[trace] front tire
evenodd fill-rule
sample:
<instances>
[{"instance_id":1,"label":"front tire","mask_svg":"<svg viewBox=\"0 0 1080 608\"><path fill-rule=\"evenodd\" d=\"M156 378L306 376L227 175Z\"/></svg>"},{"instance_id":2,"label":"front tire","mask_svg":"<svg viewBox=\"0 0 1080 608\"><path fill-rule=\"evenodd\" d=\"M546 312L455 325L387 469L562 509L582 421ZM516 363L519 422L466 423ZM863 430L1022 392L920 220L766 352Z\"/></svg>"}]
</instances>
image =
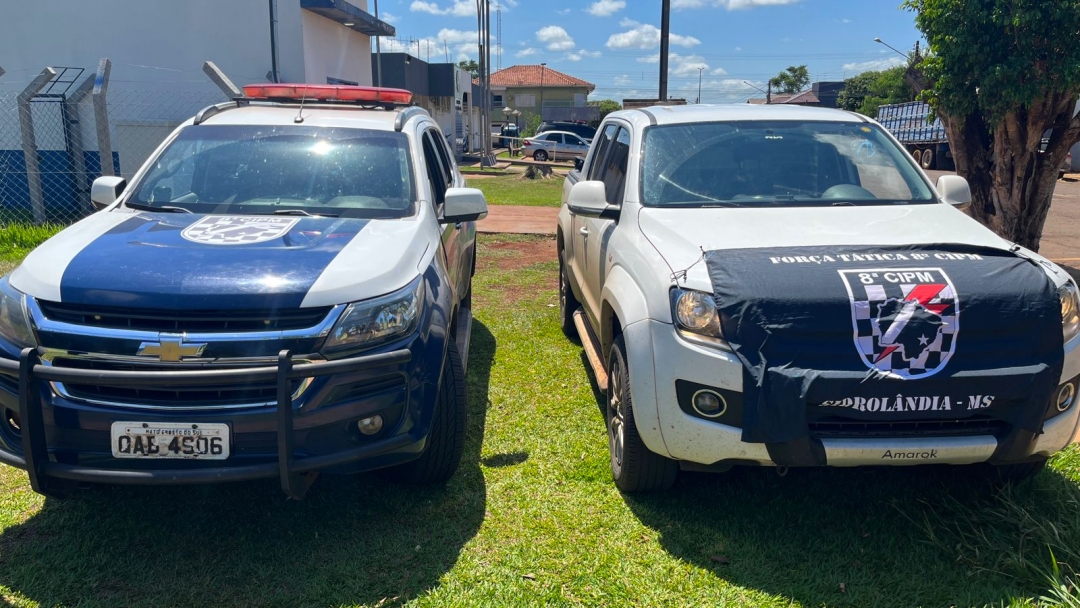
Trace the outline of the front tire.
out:
<instances>
[{"instance_id":1,"label":"front tire","mask_svg":"<svg viewBox=\"0 0 1080 608\"><path fill-rule=\"evenodd\" d=\"M650 451L640 437L635 421L623 338L619 335L614 341L608 363L608 383L606 417L608 430L610 461L614 481L619 490L627 493L650 492L670 489L676 480L678 469L677 462Z\"/></svg>"},{"instance_id":2,"label":"front tire","mask_svg":"<svg viewBox=\"0 0 1080 608\"><path fill-rule=\"evenodd\" d=\"M560 248L558 253L559 263L559 313L561 330L568 339L575 340L579 338L576 326L574 322L574 313L580 306L569 283L568 274L566 270L565 254L564 249Z\"/></svg>"},{"instance_id":3,"label":"front tire","mask_svg":"<svg viewBox=\"0 0 1080 608\"><path fill-rule=\"evenodd\" d=\"M458 468L464 449L467 414L467 400L464 367L456 343L451 339L449 343L433 419L425 451L418 459L383 470L384 475L397 482L420 485L442 484L449 480Z\"/></svg>"},{"instance_id":4,"label":"front tire","mask_svg":"<svg viewBox=\"0 0 1080 608\"><path fill-rule=\"evenodd\" d=\"M541 162L546 162L549 157L548 153L544 150L537 150L533 156L534 160Z\"/></svg>"}]
</instances>

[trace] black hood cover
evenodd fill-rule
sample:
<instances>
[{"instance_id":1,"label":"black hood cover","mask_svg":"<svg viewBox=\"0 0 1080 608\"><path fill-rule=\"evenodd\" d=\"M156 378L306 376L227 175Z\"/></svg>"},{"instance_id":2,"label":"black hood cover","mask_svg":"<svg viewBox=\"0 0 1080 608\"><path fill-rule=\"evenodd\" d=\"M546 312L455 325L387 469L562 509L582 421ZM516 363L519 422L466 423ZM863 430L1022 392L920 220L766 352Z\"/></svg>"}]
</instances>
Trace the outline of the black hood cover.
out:
<instances>
[{"instance_id":1,"label":"black hood cover","mask_svg":"<svg viewBox=\"0 0 1080 608\"><path fill-rule=\"evenodd\" d=\"M1060 304L1055 286L1037 262L1006 251L957 244L902 247L812 247L710 251L705 256L725 336L744 365L744 442L783 443L807 438L810 421L831 416L871 422L963 419L979 415L1007 421L1016 428L1038 433L1062 370L1064 356Z\"/></svg>"}]
</instances>

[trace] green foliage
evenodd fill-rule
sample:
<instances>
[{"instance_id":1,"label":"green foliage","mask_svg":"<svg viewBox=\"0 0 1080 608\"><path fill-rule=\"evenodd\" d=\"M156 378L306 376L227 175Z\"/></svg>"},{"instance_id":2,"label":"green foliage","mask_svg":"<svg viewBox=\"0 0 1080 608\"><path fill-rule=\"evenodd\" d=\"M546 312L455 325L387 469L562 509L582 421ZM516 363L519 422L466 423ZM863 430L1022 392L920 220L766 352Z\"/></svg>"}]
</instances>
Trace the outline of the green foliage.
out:
<instances>
[{"instance_id":1,"label":"green foliage","mask_svg":"<svg viewBox=\"0 0 1080 608\"><path fill-rule=\"evenodd\" d=\"M600 117L598 122L603 120L608 114L622 109L621 103L617 101L609 99L605 99L601 100L587 102L591 106L599 107L600 113Z\"/></svg>"},{"instance_id":2,"label":"green foliage","mask_svg":"<svg viewBox=\"0 0 1080 608\"><path fill-rule=\"evenodd\" d=\"M913 101L915 97L909 86L904 82L905 67L900 66L882 71L869 71L847 79L837 101L839 107L846 110L858 112L870 117L876 117L878 108L883 105Z\"/></svg>"},{"instance_id":3,"label":"green foliage","mask_svg":"<svg viewBox=\"0 0 1080 608\"><path fill-rule=\"evenodd\" d=\"M473 78L478 78L479 76L480 67L477 61L472 59L467 60L462 60L458 62L457 66L461 69L469 72Z\"/></svg>"},{"instance_id":4,"label":"green foliage","mask_svg":"<svg viewBox=\"0 0 1080 608\"><path fill-rule=\"evenodd\" d=\"M539 115L529 115L525 125L522 129L521 137L530 137L535 135L539 129L542 121Z\"/></svg>"},{"instance_id":5,"label":"green foliage","mask_svg":"<svg viewBox=\"0 0 1080 608\"><path fill-rule=\"evenodd\" d=\"M1080 45L1076 44L1076 35L1080 28L1080 0L906 0L905 7L916 12L915 23L928 39L931 52L919 65L933 88L925 93L926 100L951 115L962 116L977 112L986 117L991 125L999 123L1008 112L1036 104L1055 94L1074 95L1080 91Z\"/></svg>"},{"instance_id":6,"label":"green foliage","mask_svg":"<svg viewBox=\"0 0 1080 608\"><path fill-rule=\"evenodd\" d=\"M810 76L806 65L791 66L769 81L775 91L784 94L795 94L805 89L810 83Z\"/></svg>"}]
</instances>

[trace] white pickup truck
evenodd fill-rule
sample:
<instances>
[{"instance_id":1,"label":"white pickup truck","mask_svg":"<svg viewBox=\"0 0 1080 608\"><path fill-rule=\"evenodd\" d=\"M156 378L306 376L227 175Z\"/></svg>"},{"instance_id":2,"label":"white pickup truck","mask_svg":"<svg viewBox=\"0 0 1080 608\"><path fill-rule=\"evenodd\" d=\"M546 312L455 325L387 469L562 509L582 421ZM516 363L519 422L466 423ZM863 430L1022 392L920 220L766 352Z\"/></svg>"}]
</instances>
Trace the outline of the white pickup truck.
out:
<instances>
[{"instance_id":1,"label":"white pickup truck","mask_svg":"<svg viewBox=\"0 0 1080 608\"><path fill-rule=\"evenodd\" d=\"M785 467L943 464L972 465L998 479L1021 479L1039 472L1049 456L1078 440L1077 380L1080 375L1080 313L1075 282L1057 265L998 237L960 211L971 199L965 179L944 175L935 188L894 137L871 119L838 110L768 106L691 106L622 111L607 116L586 158L566 182L558 226L561 323L568 336L580 338L606 402L612 474L623 492L670 488L679 470L724 471L738 465Z\"/></svg>"}]
</instances>

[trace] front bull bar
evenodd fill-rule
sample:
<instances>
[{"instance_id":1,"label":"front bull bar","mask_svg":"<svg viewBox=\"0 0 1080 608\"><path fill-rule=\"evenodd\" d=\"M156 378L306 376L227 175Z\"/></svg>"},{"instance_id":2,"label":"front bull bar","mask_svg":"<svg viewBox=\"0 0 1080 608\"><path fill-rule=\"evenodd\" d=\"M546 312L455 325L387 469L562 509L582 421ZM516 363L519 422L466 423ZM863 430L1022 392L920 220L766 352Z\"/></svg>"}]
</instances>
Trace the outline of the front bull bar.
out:
<instances>
[{"instance_id":1,"label":"front bull bar","mask_svg":"<svg viewBox=\"0 0 1080 608\"><path fill-rule=\"evenodd\" d=\"M291 380L295 380L404 364L412 360L412 352L406 349L329 362L294 365L289 351L280 351L276 366L230 369L163 371L107 371L59 368L43 365L37 349L27 348L21 352L19 362L0 358L0 374L17 380L23 456L0 450L0 463L26 470L33 490L47 496L61 496L53 482L57 479L95 483L162 485L231 482L279 476L283 491L291 498L301 500L314 480L314 471L371 457L405 447L412 441L407 435L400 435L378 443L333 454L297 459L295 455ZM187 470L143 470L131 471L84 467L50 460L46 437L39 382L75 383L114 387L130 387L152 385L165 388L198 386L206 383L235 382L240 384L271 381L276 381L277 461L263 464Z\"/></svg>"}]
</instances>

